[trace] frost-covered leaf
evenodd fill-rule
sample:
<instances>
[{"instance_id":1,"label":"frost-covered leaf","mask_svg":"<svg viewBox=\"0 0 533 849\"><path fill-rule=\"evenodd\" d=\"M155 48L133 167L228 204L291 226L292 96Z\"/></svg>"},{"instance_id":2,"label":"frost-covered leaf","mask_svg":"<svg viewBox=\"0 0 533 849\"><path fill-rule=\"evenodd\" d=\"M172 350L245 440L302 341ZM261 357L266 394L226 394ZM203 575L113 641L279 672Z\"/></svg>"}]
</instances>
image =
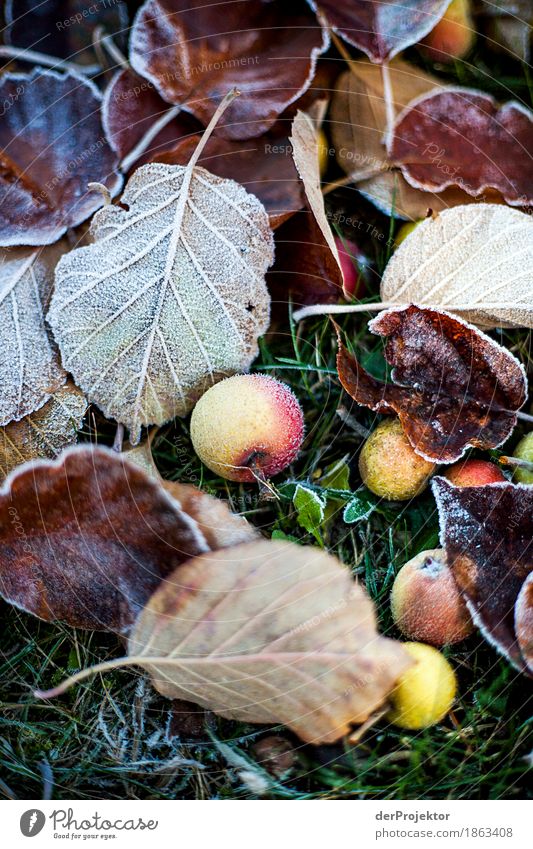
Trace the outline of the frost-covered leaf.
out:
<instances>
[{"instance_id":1,"label":"frost-covered leaf","mask_svg":"<svg viewBox=\"0 0 533 849\"><path fill-rule=\"evenodd\" d=\"M475 204L446 210L420 224L397 249L387 266L381 282L381 301L388 303L416 303L450 311L480 326L518 326L533 327L533 221L529 215L498 204Z\"/></svg>"},{"instance_id":2,"label":"frost-covered leaf","mask_svg":"<svg viewBox=\"0 0 533 849\"><path fill-rule=\"evenodd\" d=\"M140 610L161 581L186 559L209 549L196 524L164 490L144 472L125 458L108 449L86 445L69 448L55 461L32 461L18 468L8 477L0 492L0 593L7 601L45 620L60 620L77 627L126 633Z\"/></svg>"},{"instance_id":3,"label":"frost-covered leaf","mask_svg":"<svg viewBox=\"0 0 533 849\"><path fill-rule=\"evenodd\" d=\"M362 588L352 581L349 570L333 557L317 548L263 540L191 559L163 581L139 617L128 642L128 657L111 662L111 666L138 665L148 670L157 690L169 698L191 701L230 719L273 725L283 723L308 743L334 742L347 733L351 724L363 722L385 701L396 680L411 663L401 644L378 634L373 604ZM43 696L50 697L99 667L86 670Z\"/></svg>"},{"instance_id":4,"label":"frost-covered leaf","mask_svg":"<svg viewBox=\"0 0 533 849\"><path fill-rule=\"evenodd\" d=\"M16 467L29 460L39 458L52 458L58 456L65 447L75 441L87 408L87 402L80 390L70 382L57 390L47 402L38 411L0 429L0 479L6 476Z\"/></svg>"},{"instance_id":5,"label":"frost-covered leaf","mask_svg":"<svg viewBox=\"0 0 533 849\"><path fill-rule=\"evenodd\" d=\"M293 497L293 503L297 513L297 522L303 529L312 534L316 535L325 517L326 500L321 497L318 493L302 485L298 484Z\"/></svg>"},{"instance_id":6,"label":"frost-covered leaf","mask_svg":"<svg viewBox=\"0 0 533 849\"><path fill-rule=\"evenodd\" d=\"M0 245L41 245L54 243L66 230L81 223L103 204L102 194L87 187L90 182L101 182L115 195L123 181L116 171L117 160L107 141L100 119L101 94L93 83L71 72L61 74L54 71L36 69L30 74L5 74L0 81L0 102L8 104L0 122L0 148L2 152L2 167L0 175Z\"/></svg>"},{"instance_id":7,"label":"frost-covered leaf","mask_svg":"<svg viewBox=\"0 0 533 849\"><path fill-rule=\"evenodd\" d=\"M67 243L62 242L46 248L14 248L0 251L0 338L2 353L0 360L0 427L38 410L66 380L66 374L60 364L53 342L49 337L44 318L52 292L55 266L60 256L68 247Z\"/></svg>"},{"instance_id":8,"label":"frost-covered leaf","mask_svg":"<svg viewBox=\"0 0 533 849\"><path fill-rule=\"evenodd\" d=\"M359 521L366 520L372 513L376 506L376 502L371 497L357 493L346 505L343 512L343 521L347 524L353 524Z\"/></svg>"},{"instance_id":9,"label":"frost-covered leaf","mask_svg":"<svg viewBox=\"0 0 533 849\"><path fill-rule=\"evenodd\" d=\"M309 0L310 5L320 13L337 33L350 43L364 52L373 62L385 62L403 50L419 41L434 28L450 4L450 0L343 0Z\"/></svg>"},{"instance_id":10,"label":"frost-covered leaf","mask_svg":"<svg viewBox=\"0 0 533 849\"><path fill-rule=\"evenodd\" d=\"M368 324L370 330L386 339L384 355L392 367L391 382L381 382L368 373L342 343L338 329L339 350L337 361L339 377L344 388L358 403L378 412L398 415L405 433L417 453L432 462L451 463L460 458L469 446L483 449L494 448L504 443L513 430L517 419L516 413L525 402L527 395L527 382L524 369L511 353L472 326L446 313L412 305L383 311Z\"/></svg>"},{"instance_id":11,"label":"frost-covered leaf","mask_svg":"<svg viewBox=\"0 0 533 849\"><path fill-rule=\"evenodd\" d=\"M94 244L71 252L59 263L49 318L66 367L86 394L105 414L129 426L132 445L138 443L142 425L161 424L178 415L186 414L205 390L218 379L247 369L257 353L257 339L268 327L270 300L263 277L273 257L273 242L266 212L260 202L236 183L214 176L191 160L187 167L148 163L133 174L122 197L123 207L109 206L96 213L91 226Z\"/></svg>"},{"instance_id":12,"label":"frost-covered leaf","mask_svg":"<svg viewBox=\"0 0 533 849\"><path fill-rule=\"evenodd\" d=\"M293 0L289 6L281 0L249 0L245 3L206 4L203 0L147 0L139 10L133 25L130 44L130 58L133 69L152 83L164 100L184 107L205 125L211 118L222 94L236 86L242 96L232 104L225 116L224 124L217 127L217 135L238 139L257 137L269 129L283 110L310 87L319 54L327 48L329 40L303 1Z\"/></svg>"},{"instance_id":13,"label":"frost-covered leaf","mask_svg":"<svg viewBox=\"0 0 533 849\"><path fill-rule=\"evenodd\" d=\"M431 92L411 102L397 119L389 148L390 158L399 165L407 181L416 188L440 191L450 186L457 186L473 197L481 195L488 188L498 190L508 203L515 206L527 206L533 202L533 171L531 164L533 153L533 113L518 102L510 102L501 106L490 96L482 92L458 87L448 87L440 91Z\"/></svg>"},{"instance_id":14,"label":"frost-covered leaf","mask_svg":"<svg viewBox=\"0 0 533 849\"><path fill-rule=\"evenodd\" d=\"M466 601L474 621L486 639L523 672L531 660L532 618L529 606L531 597L531 576L524 590L524 583L533 570L533 487L505 482L476 487L456 487L444 478L433 478L432 486L437 502L439 513L441 544L446 550L448 563L458 586Z\"/></svg>"}]
</instances>

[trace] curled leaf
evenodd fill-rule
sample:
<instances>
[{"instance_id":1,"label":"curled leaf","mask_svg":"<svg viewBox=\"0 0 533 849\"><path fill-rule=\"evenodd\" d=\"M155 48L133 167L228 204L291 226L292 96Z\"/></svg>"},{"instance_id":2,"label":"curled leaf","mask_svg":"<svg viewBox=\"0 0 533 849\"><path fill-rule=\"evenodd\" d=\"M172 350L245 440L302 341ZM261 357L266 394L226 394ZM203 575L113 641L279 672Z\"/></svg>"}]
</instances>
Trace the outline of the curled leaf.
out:
<instances>
[{"instance_id":1,"label":"curled leaf","mask_svg":"<svg viewBox=\"0 0 533 849\"><path fill-rule=\"evenodd\" d=\"M533 674L533 571L531 571L521 587L515 606L515 630L521 654L531 674Z\"/></svg>"},{"instance_id":2,"label":"curled leaf","mask_svg":"<svg viewBox=\"0 0 533 849\"><path fill-rule=\"evenodd\" d=\"M387 697L396 680L411 663L401 644L378 635L372 602L361 587L353 583L348 570L333 557L320 549L264 540L199 556L183 565L158 588L139 617L129 639L128 657L102 665L100 669L136 664L148 670L157 690L169 698L191 701L231 719L257 723L284 723L307 743L335 742L349 730L350 724L363 722ZM42 696L56 695L100 667L94 667L77 675Z\"/></svg>"},{"instance_id":3,"label":"curled leaf","mask_svg":"<svg viewBox=\"0 0 533 849\"><path fill-rule=\"evenodd\" d=\"M94 216L91 229L94 244L71 252L59 263L49 319L66 366L90 400L99 405L105 414L129 426L132 445L138 443L142 425L161 424L178 415L186 414L209 385L224 376L247 369L257 353L257 339L268 327L270 301L263 277L272 260L273 242L266 212L258 200L233 181L224 180L195 165L194 157L187 167L150 164L135 170L121 199L126 208L109 205Z\"/></svg>"},{"instance_id":4,"label":"curled leaf","mask_svg":"<svg viewBox=\"0 0 533 849\"><path fill-rule=\"evenodd\" d=\"M478 204L474 206L458 206L420 223L396 251L385 269L381 285L382 302L399 304L411 302L447 310L479 326L518 326L533 327L533 221L529 215L502 205Z\"/></svg>"},{"instance_id":5,"label":"curled leaf","mask_svg":"<svg viewBox=\"0 0 533 849\"><path fill-rule=\"evenodd\" d=\"M232 3L209 5L201 0L147 0L139 10L132 29L130 49L131 64L135 71L152 83L165 101L182 106L206 126L212 117L221 95L235 86L243 95L231 105L216 134L233 139L255 138L269 129L283 110L305 92L311 83L319 54L328 47L328 38L302 1L293 3L289 9L279 0L266 3L261 0L247 0L246 4Z\"/></svg>"},{"instance_id":6,"label":"curled leaf","mask_svg":"<svg viewBox=\"0 0 533 849\"><path fill-rule=\"evenodd\" d=\"M336 0L309 0L311 6L321 14L332 28L347 41L364 52L373 62L382 63L390 59L403 50L419 41L434 28L450 4L450 0L351 0L341 3Z\"/></svg>"},{"instance_id":7,"label":"curled leaf","mask_svg":"<svg viewBox=\"0 0 533 849\"><path fill-rule=\"evenodd\" d=\"M0 362L0 427L38 410L66 380L66 374L60 364L55 347L46 327L44 317L52 294L55 264L68 245L63 242L43 249L17 248L0 251L0 338L2 346L2 356Z\"/></svg>"},{"instance_id":8,"label":"curled leaf","mask_svg":"<svg viewBox=\"0 0 533 849\"><path fill-rule=\"evenodd\" d=\"M449 87L443 90L426 94L409 104L396 122L389 150L389 154L412 186L426 190L440 191L450 186L458 186L469 195L478 196L490 188L498 190L510 205L525 206L533 203L533 173L531 167L533 152L533 113L517 102L509 102L500 107L494 99L485 93L457 87Z\"/></svg>"},{"instance_id":9,"label":"curled leaf","mask_svg":"<svg viewBox=\"0 0 533 849\"><path fill-rule=\"evenodd\" d=\"M8 425L0 430L0 478L4 478L16 467L29 460L40 458L52 458L58 456L66 446L76 441L77 431L80 427L87 408L86 400L81 391L70 382L55 392L47 403L36 412Z\"/></svg>"},{"instance_id":10,"label":"curled leaf","mask_svg":"<svg viewBox=\"0 0 533 849\"><path fill-rule=\"evenodd\" d=\"M0 593L7 601L45 620L60 620L77 627L126 633L150 595L164 578L186 559L207 550L206 542L195 523L166 492L140 469L111 450L89 446L68 448L56 461L37 461L26 463L11 474L0 491Z\"/></svg>"},{"instance_id":11,"label":"curled leaf","mask_svg":"<svg viewBox=\"0 0 533 849\"><path fill-rule=\"evenodd\" d=\"M532 621L530 603L531 579L525 584L533 569L533 486L507 483L498 483L477 487L456 487L442 477L433 478L432 485L438 507L441 532L441 545L446 548L447 559L456 582L466 601L475 623L479 627L485 638L523 672L531 661Z\"/></svg>"},{"instance_id":12,"label":"curled leaf","mask_svg":"<svg viewBox=\"0 0 533 849\"><path fill-rule=\"evenodd\" d=\"M524 369L510 352L473 327L446 313L411 305L384 311L369 323L370 330L386 339L385 358L393 366L392 382L386 383L378 380L364 370L342 343L339 334L338 372L343 387L357 402L378 412L398 414L404 431L416 452L431 462L450 463L460 458L468 447L493 448L503 444L512 432L517 420L516 413L525 402L527 395L527 383Z\"/></svg>"},{"instance_id":13,"label":"curled leaf","mask_svg":"<svg viewBox=\"0 0 533 849\"><path fill-rule=\"evenodd\" d=\"M0 246L53 244L69 228L74 227L90 217L103 203L102 194L87 188L89 182L101 182L113 196L120 189L122 181L116 170L117 160L107 141L100 119L101 96L95 85L72 72L64 74L36 69L30 74L5 74L0 81L0 101L10 104L0 123L0 148L2 152L2 170L0 174Z\"/></svg>"}]
</instances>

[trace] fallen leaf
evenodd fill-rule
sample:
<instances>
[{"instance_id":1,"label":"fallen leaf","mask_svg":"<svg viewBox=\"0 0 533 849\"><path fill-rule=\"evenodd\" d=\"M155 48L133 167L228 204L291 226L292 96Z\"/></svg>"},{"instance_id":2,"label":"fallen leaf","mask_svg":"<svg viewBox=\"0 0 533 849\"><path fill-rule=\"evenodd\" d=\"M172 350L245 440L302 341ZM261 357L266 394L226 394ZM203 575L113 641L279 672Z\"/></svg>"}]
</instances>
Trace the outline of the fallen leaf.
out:
<instances>
[{"instance_id":1,"label":"fallen leaf","mask_svg":"<svg viewBox=\"0 0 533 849\"><path fill-rule=\"evenodd\" d=\"M92 180L104 184L113 196L121 188L122 180L116 169L116 158L107 141L100 120L101 95L94 84L72 72L61 74L54 71L36 69L30 74L4 74L0 81L0 103L9 104L0 123L0 147L2 151L0 175L0 246L50 244L58 240L66 230L81 223L103 204L102 193L86 188Z\"/></svg>"},{"instance_id":2,"label":"fallen leaf","mask_svg":"<svg viewBox=\"0 0 533 849\"><path fill-rule=\"evenodd\" d=\"M419 41L434 28L450 4L450 0L369 0L350 0L341 4L336 0L309 0L311 7L319 12L336 33L366 54L373 62L382 63Z\"/></svg>"},{"instance_id":3,"label":"fallen leaf","mask_svg":"<svg viewBox=\"0 0 533 849\"><path fill-rule=\"evenodd\" d=\"M9 0L4 4L6 22L5 37L8 44L84 64L93 64L96 60L94 45L94 35L96 26L105 27L105 35L111 35L120 49L125 49L128 20L127 4L118 0L102 0L91 4L84 0L42 0L38 3L33 0Z\"/></svg>"},{"instance_id":4,"label":"fallen leaf","mask_svg":"<svg viewBox=\"0 0 533 849\"><path fill-rule=\"evenodd\" d=\"M181 111L159 129L159 123L169 115L170 105L160 97L152 83L128 69L117 72L105 91L102 106L102 119L110 144L123 161L149 133L150 137L145 151L135 161L135 167L153 160L157 154L175 145L181 140L202 131L201 125L188 113Z\"/></svg>"},{"instance_id":5,"label":"fallen leaf","mask_svg":"<svg viewBox=\"0 0 533 849\"><path fill-rule=\"evenodd\" d=\"M510 53L514 58L529 63L530 57L531 34L533 23L533 9L530 0L482 0L478 5L478 20L485 24L485 29L489 37L489 43L490 47L498 46Z\"/></svg>"},{"instance_id":6,"label":"fallen leaf","mask_svg":"<svg viewBox=\"0 0 533 849\"><path fill-rule=\"evenodd\" d=\"M222 178L233 179L259 198L269 215L270 227L276 228L304 206L305 198L303 187L294 165L291 146L288 138L283 133L283 128L277 125L270 132L259 139L232 141L214 136L210 138L199 161L206 169ZM176 146L153 157L153 161L169 164L187 165L200 137L196 135L184 139Z\"/></svg>"},{"instance_id":7,"label":"fallen leaf","mask_svg":"<svg viewBox=\"0 0 533 849\"><path fill-rule=\"evenodd\" d=\"M381 284L381 300L385 303L414 303L445 309L481 327L508 326L533 327L533 222L527 214L497 204L475 204L446 210L418 225L394 253L385 270Z\"/></svg>"},{"instance_id":8,"label":"fallen leaf","mask_svg":"<svg viewBox=\"0 0 533 849\"><path fill-rule=\"evenodd\" d=\"M218 178L196 165L193 157L187 167L154 164L141 166L130 179L121 201L127 208L107 206L94 216L91 229L94 244L70 252L58 265L49 320L62 353L64 364L90 399L107 415L129 426L132 445L138 443L142 425L163 423L178 415L185 415L205 390L219 378L247 369L257 353L257 338L268 328L270 300L263 277L273 258L273 241L266 213L260 202L235 182Z\"/></svg>"},{"instance_id":9,"label":"fallen leaf","mask_svg":"<svg viewBox=\"0 0 533 849\"><path fill-rule=\"evenodd\" d=\"M485 449L498 447L509 437L516 423L516 412L525 402L527 395L527 383L524 369L511 353L472 326L444 312L412 305L383 311L369 323L369 330L386 338L385 355L387 362L393 366L392 382L386 383L378 380L363 369L342 343L339 332L339 351L337 361L339 377L344 388L357 402L377 412L398 414L403 428L416 452L431 462L450 463L459 459L469 446Z\"/></svg>"},{"instance_id":10,"label":"fallen leaf","mask_svg":"<svg viewBox=\"0 0 533 849\"><path fill-rule=\"evenodd\" d=\"M54 268L60 256L69 247L65 242L44 248L13 248L0 251L0 338L2 346L2 357L0 363L0 427L14 420L19 420L42 407L66 380L66 374L60 364L55 347L47 331L44 318L52 292Z\"/></svg>"},{"instance_id":11,"label":"fallen leaf","mask_svg":"<svg viewBox=\"0 0 533 849\"><path fill-rule=\"evenodd\" d=\"M296 510L298 524L309 533L312 533L320 543L319 529L325 518L326 500L313 490L300 484L297 484L293 498L293 504Z\"/></svg>"},{"instance_id":12,"label":"fallen leaf","mask_svg":"<svg viewBox=\"0 0 533 849\"><path fill-rule=\"evenodd\" d=\"M353 583L349 571L333 557L316 548L265 540L229 549L225 549L190 560L160 585L138 618L129 640L128 656L83 671L52 690L36 694L47 699L64 691L72 684L97 671L127 665L138 664L150 672L156 690L172 699L181 699L201 705L231 720L286 725L307 743L334 742L347 733L351 724L363 722L387 697L397 679L411 663L401 644L378 635L372 602L360 586Z\"/></svg>"},{"instance_id":13,"label":"fallen leaf","mask_svg":"<svg viewBox=\"0 0 533 849\"><path fill-rule=\"evenodd\" d=\"M381 68L367 59L350 62L350 68L338 78L332 99L329 117L332 141L335 148L337 163L355 182L376 175L394 166L387 156L384 140L387 119L382 72ZM389 71L393 109L397 114L415 98L442 85L438 78L397 57L389 64Z\"/></svg>"},{"instance_id":14,"label":"fallen leaf","mask_svg":"<svg viewBox=\"0 0 533 849\"><path fill-rule=\"evenodd\" d=\"M404 177L415 188L440 191L450 186L458 186L468 194L477 197L490 188L498 190L511 206L525 206L533 203L533 172L531 168L531 159L533 155L533 113L517 102L509 102L501 106L490 96L482 92L451 86L443 90L426 94L412 102L397 119L389 149L390 158L400 166Z\"/></svg>"},{"instance_id":15,"label":"fallen leaf","mask_svg":"<svg viewBox=\"0 0 533 849\"><path fill-rule=\"evenodd\" d=\"M517 638L519 648L523 659L527 666L530 673L533 674L533 570L528 576L524 582L519 593L515 606L515 631Z\"/></svg>"},{"instance_id":16,"label":"fallen leaf","mask_svg":"<svg viewBox=\"0 0 533 849\"><path fill-rule=\"evenodd\" d=\"M455 580L466 601L474 621L486 639L523 672L531 655L531 608L527 613L525 600L530 597L531 580L521 596L521 590L527 577L533 569L533 487L519 484L499 483L476 487L456 487L442 477L433 478L432 486L438 505L441 534L441 545L446 548L447 558ZM526 653L522 656L515 629L515 608L519 594L518 623Z\"/></svg>"},{"instance_id":17,"label":"fallen leaf","mask_svg":"<svg viewBox=\"0 0 533 849\"><path fill-rule=\"evenodd\" d=\"M87 403L82 393L73 383L69 382L57 390L42 408L36 412L8 425L0 429L0 479L5 477L14 469L26 461L38 458L54 458L68 445L76 441L77 430L81 429L81 424L87 408Z\"/></svg>"},{"instance_id":18,"label":"fallen leaf","mask_svg":"<svg viewBox=\"0 0 533 849\"><path fill-rule=\"evenodd\" d=\"M236 86L242 95L226 112L224 124L217 127L217 134L227 138L240 139L260 136L270 128L284 109L304 93L311 84L318 56L328 47L329 39L303 2L292 3L289 10L280 0L266 3L261 0L250 0L245 4L206 5L202 0L147 0L140 9L133 24L130 45L130 58L133 69L153 84L163 99L170 103L181 105L205 125L211 120L222 94Z\"/></svg>"},{"instance_id":19,"label":"fallen leaf","mask_svg":"<svg viewBox=\"0 0 533 849\"><path fill-rule=\"evenodd\" d=\"M122 453L128 460L137 464L159 483L197 524L208 544L210 549L214 550L252 541L259 537L259 532L244 518L232 512L226 502L205 492L193 485L162 479L153 458L150 440L146 440L140 445L128 448Z\"/></svg>"},{"instance_id":20,"label":"fallen leaf","mask_svg":"<svg viewBox=\"0 0 533 849\"><path fill-rule=\"evenodd\" d=\"M425 218L430 212L436 214L455 206L480 203L456 187L451 187L439 193L424 191L410 186L398 169L393 169L374 176L366 180L359 181L356 187L360 193L386 215L409 221L419 221ZM495 191L489 199L494 203L503 203Z\"/></svg>"},{"instance_id":21,"label":"fallen leaf","mask_svg":"<svg viewBox=\"0 0 533 849\"><path fill-rule=\"evenodd\" d=\"M186 559L207 550L205 539L194 522L166 492L143 471L111 450L92 446L76 446L68 449L55 461L37 461L26 463L11 474L0 491L0 593L7 601L45 620L59 620L76 627L126 633L150 595L164 578Z\"/></svg>"},{"instance_id":22,"label":"fallen leaf","mask_svg":"<svg viewBox=\"0 0 533 849\"><path fill-rule=\"evenodd\" d=\"M325 246L330 255L330 265L335 274L335 284L343 287L343 279L338 251L326 212L321 186L317 130L312 118L306 113L299 111L292 124L290 140L293 148L293 156L296 167L303 183L309 207L322 236L320 243Z\"/></svg>"}]
</instances>

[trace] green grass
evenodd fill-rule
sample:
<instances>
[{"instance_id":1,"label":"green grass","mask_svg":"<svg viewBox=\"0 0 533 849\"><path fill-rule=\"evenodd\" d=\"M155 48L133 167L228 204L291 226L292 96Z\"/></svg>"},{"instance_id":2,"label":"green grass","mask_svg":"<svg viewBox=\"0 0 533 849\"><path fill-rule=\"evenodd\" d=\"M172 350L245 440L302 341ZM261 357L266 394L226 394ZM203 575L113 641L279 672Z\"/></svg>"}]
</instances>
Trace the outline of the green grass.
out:
<instances>
[{"instance_id":1,"label":"green grass","mask_svg":"<svg viewBox=\"0 0 533 849\"><path fill-rule=\"evenodd\" d=\"M79 668L117 655L123 651L115 637L46 624L1 602L4 625L0 639L0 689L2 704L0 723L0 794L8 798L133 798L251 798L262 792L271 798L358 798L401 799L524 798L531 777L532 725L531 685L477 635L445 652L459 675L459 696L452 714L442 724L419 733L402 732L382 719L367 731L357 745L304 746L283 728L269 729L229 722L190 706L176 706L156 694L143 676L131 670L114 671L84 683L53 702L39 702L31 694L34 687L49 687ZM224 482L203 469L191 448L186 420L161 429L154 442L155 457L163 476L197 485L224 499L268 535L275 531L310 545L323 544L361 580L376 603L382 632L396 637L387 600L395 573L408 558L437 543L438 526L435 505L429 492L404 505L379 504L369 519L352 526L344 524L340 505L320 532L320 543L298 526L291 501L281 496L267 500L253 487ZM328 319L308 321L298 329L289 323L289 307L284 307L265 340L253 369L273 374L291 385L304 408L307 433L302 453L292 467L272 483L279 491L286 480L315 482L329 465L347 456L352 490L359 487L357 459L365 431L375 426L378 416L354 405L340 387L335 370L335 343ZM475 56L475 67L457 64L448 79L529 99L529 79L516 68L492 74L487 85L487 58ZM380 273L385 262L390 222L352 190L344 189L327 198L338 209L348 208L376 224L385 239L367 237L364 247ZM367 368L379 376L385 373L381 341L367 332L365 313L340 322ZM255 743L273 732L292 743L296 760L289 774L275 778L257 761ZM518 331L493 333L523 361L531 377L533 370L531 334ZM345 424L336 411L343 406L357 423L355 429ZM100 439L112 440L112 429L97 419ZM369 298L377 297L378 273L370 276ZM524 431L518 426L508 445L514 446Z\"/></svg>"}]
</instances>

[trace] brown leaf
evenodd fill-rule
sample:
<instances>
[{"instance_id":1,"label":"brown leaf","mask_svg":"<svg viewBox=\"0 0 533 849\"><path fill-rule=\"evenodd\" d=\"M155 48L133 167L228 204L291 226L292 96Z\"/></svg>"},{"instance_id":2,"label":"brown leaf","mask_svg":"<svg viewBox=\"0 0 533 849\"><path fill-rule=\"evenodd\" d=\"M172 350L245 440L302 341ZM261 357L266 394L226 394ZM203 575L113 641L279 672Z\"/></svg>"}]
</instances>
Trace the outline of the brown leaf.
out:
<instances>
[{"instance_id":1,"label":"brown leaf","mask_svg":"<svg viewBox=\"0 0 533 849\"><path fill-rule=\"evenodd\" d=\"M524 369L510 352L470 325L444 312L411 305L383 311L369 323L370 330L386 339L385 358L393 367L391 383L380 382L365 371L343 345L339 334L339 351L337 363L341 383L355 401L378 412L398 414L403 428L415 451L431 462L451 463L460 458L468 447L493 448L503 444L516 424L516 412L526 400L527 384Z\"/></svg>"},{"instance_id":2,"label":"brown leaf","mask_svg":"<svg viewBox=\"0 0 533 849\"><path fill-rule=\"evenodd\" d=\"M324 16L333 29L347 41L364 52L372 61L380 63L388 60L403 50L419 41L433 29L448 7L450 0L369 0L351 0L342 3L337 0L309 0L311 6Z\"/></svg>"},{"instance_id":3,"label":"brown leaf","mask_svg":"<svg viewBox=\"0 0 533 849\"><path fill-rule=\"evenodd\" d=\"M222 178L233 179L259 198L267 210L271 227L276 228L305 205L305 195L292 158L292 147L281 126L277 125L270 132L259 139L240 141L232 141L216 136L210 138L199 161L206 169ZM195 149L200 137L196 135L183 140L171 150L167 150L153 157L154 161L169 164L186 165Z\"/></svg>"},{"instance_id":4,"label":"brown leaf","mask_svg":"<svg viewBox=\"0 0 533 849\"><path fill-rule=\"evenodd\" d=\"M485 24L485 29L489 37L491 47L496 45L507 51L515 58L530 63L530 54L531 34L533 23L533 7L530 0L480 0L478 7L478 19Z\"/></svg>"},{"instance_id":5,"label":"brown leaf","mask_svg":"<svg viewBox=\"0 0 533 849\"><path fill-rule=\"evenodd\" d=\"M533 569L533 486L508 483L498 483L477 487L456 487L442 477L433 478L432 485L438 506L441 532L441 545L446 548L448 561L455 580L466 601L475 623L488 641L510 660L518 669L524 671L526 662L531 659L531 617L530 600L531 580L521 594L524 582ZM520 593L520 602L517 607L517 632L515 632L515 606ZM521 637L520 642L524 651L523 657L516 637L519 630Z\"/></svg>"},{"instance_id":6,"label":"brown leaf","mask_svg":"<svg viewBox=\"0 0 533 849\"><path fill-rule=\"evenodd\" d=\"M350 68L338 78L330 108L331 133L339 166L355 181L368 178L392 167L392 163L388 158L384 142L387 119L382 72L380 67L365 59L350 62ZM397 114L415 98L442 85L439 80L404 60L397 58L390 63L389 70L393 108Z\"/></svg>"},{"instance_id":7,"label":"brown leaf","mask_svg":"<svg viewBox=\"0 0 533 849\"><path fill-rule=\"evenodd\" d=\"M0 339L2 347L2 356L0 362L0 426L6 425L38 410L66 380L66 373L60 364L56 349L45 324L44 316L48 307L53 287L55 265L60 257L69 248L65 239L56 244L42 249L13 248L0 251Z\"/></svg>"},{"instance_id":8,"label":"brown leaf","mask_svg":"<svg viewBox=\"0 0 533 849\"><path fill-rule=\"evenodd\" d=\"M143 471L112 451L100 447L78 446L68 449L55 461L37 461L26 463L11 474L0 491L0 592L7 601L45 620L60 620L77 627L126 633L150 595L164 578L186 559L207 550L205 539L194 522L167 493Z\"/></svg>"},{"instance_id":9,"label":"brown leaf","mask_svg":"<svg viewBox=\"0 0 533 849\"><path fill-rule=\"evenodd\" d=\"M158 588L138 619L128 644L129 660L148 669L159 692L171 698L193 701L226 717L243 721L286 724L306 742L333 742L347 732L352 722L361 722L385 700L396 679L410 664L400 645L377 634L372 602L335 558L318 549L265 540L200 556L181 567Z\"/></svg>"},{"instance_id":10,"label":"brown leaf","mask_svg":"<svg viewBox=\"0 0 533 849\"><path fill-rule=\"evenodd\" d=\"M444 309L482 327L533 327L533 221L530 215L504 205L480 204L454 207L431 217L419 224L394 253L385 270L381 283L381 299L383 303L405 304L409 302Z\"/></svg>"},{"instance_id":11,"label":"brown leaf","mask_svg":"<svg viewBox=\"0 0 533 849\"><path fill-rule=\"evenodd\" d=\"M520 651L524 661L528 668L529 672L533 674L533 571L531 571L522 586L515 605L515 630Z\"/></svg>"},{"instance_id":12,"label":"brown leaf","mask_svg":"<svg viewBox=\"0 0 533 849\"><path fill-rule=\"evenodd\" d=\"M530 166L533 153L533 114L518 102L510 102L500 107L492 97L484 93L457 87L449 87L438 92L427 94L411 103L397 119L389 151L390 157L400 166L407 181L416 188L440 191L449 186L458 186L471 196L478 196L488 188L497 189L511 206L524 206L533 202L533 171Z\"/></svg>"},{"instance_id":13,"label":"brown leaf","mask_svg":"<svg viewBox=\"0 0 533 849\"><path fill-rule=\"evenodd\" d=\"M419 221L427 216L429 212L436 214L444 210L466 204L476 204L478 201L456 187L451 187L439 193L416 189L409 184L398 169L392 169L357 183L357 190L387 216L393 216L404 220ZM492 192L489 197L492 203L504 203L497 193Z\"/></svg>"},{"instance_id":14,"label":"brown leaf","mask_svg":"<svg viewBox=\"0 0 533 849\"><path fill-rule=\"evenodd\" d=\"M6 427L0 428L0 479L5 478L9 472L26 461L38 458L54 458L68 445L76 441L77 430L79 430L87 408L87 402L80 390L70 382L58 389L41 409L17 422L13 422Z\"/></svg>"},{"instance_id":15,"label":"brown leaf","mask_svg":"<svg viewBox=\"0 0 533 849\"><path fill-rule=\"evenodd\" d=\"M152 83L130 70L121 70L114 76L105 92L102 105L102 120L112 147L123 160L169 111L170 105L161 98ZM153 160L157 154L175 145L181 140L202 131L201 125L188 113L182 111L160 129L149 142L145 152L135 160L135 167Z\"/></svg>"},{"instance_id":16,"label":"brown leaf","mask_svg":"<svg viewBox=\"0 0 533 849\"><path fill-rule=\"evenodd\" d=\"M121 177L116 171L116 158L107 141L100 120L101 95L95 85L71 72L64 74L36 69L30 74L5 74L0 81L0 101L11 104L0 123L0 148L2 152L0 163L0 245L40 245L54 243L66 230L81 223L103 204L102 193L86 188L89 182L96 181L105 185L113 196L121 187Z\"/></svg>"},{"instance_id":17,"label":"brown leaf","mask_svg":"<svg viewBox=\"0 0 533 849\"><path fill-rule=\"evenodd\" d=\"M7 26L5 31L6 43L84 64L92 64L97 60L94 48L94 37L96 25L105 28L105 34L112 36L119 49L125 49L128 18L126 3L119 0L102 0L90 3L85 0L41 0L37 3L33 0L13 0L5 4L5 15Z\"/></svg>"},{"instance_id":18,"label":"brown leaf","mask_svg":"<svg viewBox=\"0 0 533 849\"><path fill-rule=\"evenodd\" d=\"M155 85L163 100L183 106L205 125L209 122L222 96L235 86L243 95L235 101L226 114L224 124L217 127L217 134L232 139L257 137L269 129L283 110L308 88L312 80L318 55L328 47L328 39L303 2L292 3L289 11L281 0L265 3L260 0L248 0L247 4L233 3L207 5L201 0L147 0L138 12L132 28L130 54L132 68Z\"/></svg>"}]
</instances>

